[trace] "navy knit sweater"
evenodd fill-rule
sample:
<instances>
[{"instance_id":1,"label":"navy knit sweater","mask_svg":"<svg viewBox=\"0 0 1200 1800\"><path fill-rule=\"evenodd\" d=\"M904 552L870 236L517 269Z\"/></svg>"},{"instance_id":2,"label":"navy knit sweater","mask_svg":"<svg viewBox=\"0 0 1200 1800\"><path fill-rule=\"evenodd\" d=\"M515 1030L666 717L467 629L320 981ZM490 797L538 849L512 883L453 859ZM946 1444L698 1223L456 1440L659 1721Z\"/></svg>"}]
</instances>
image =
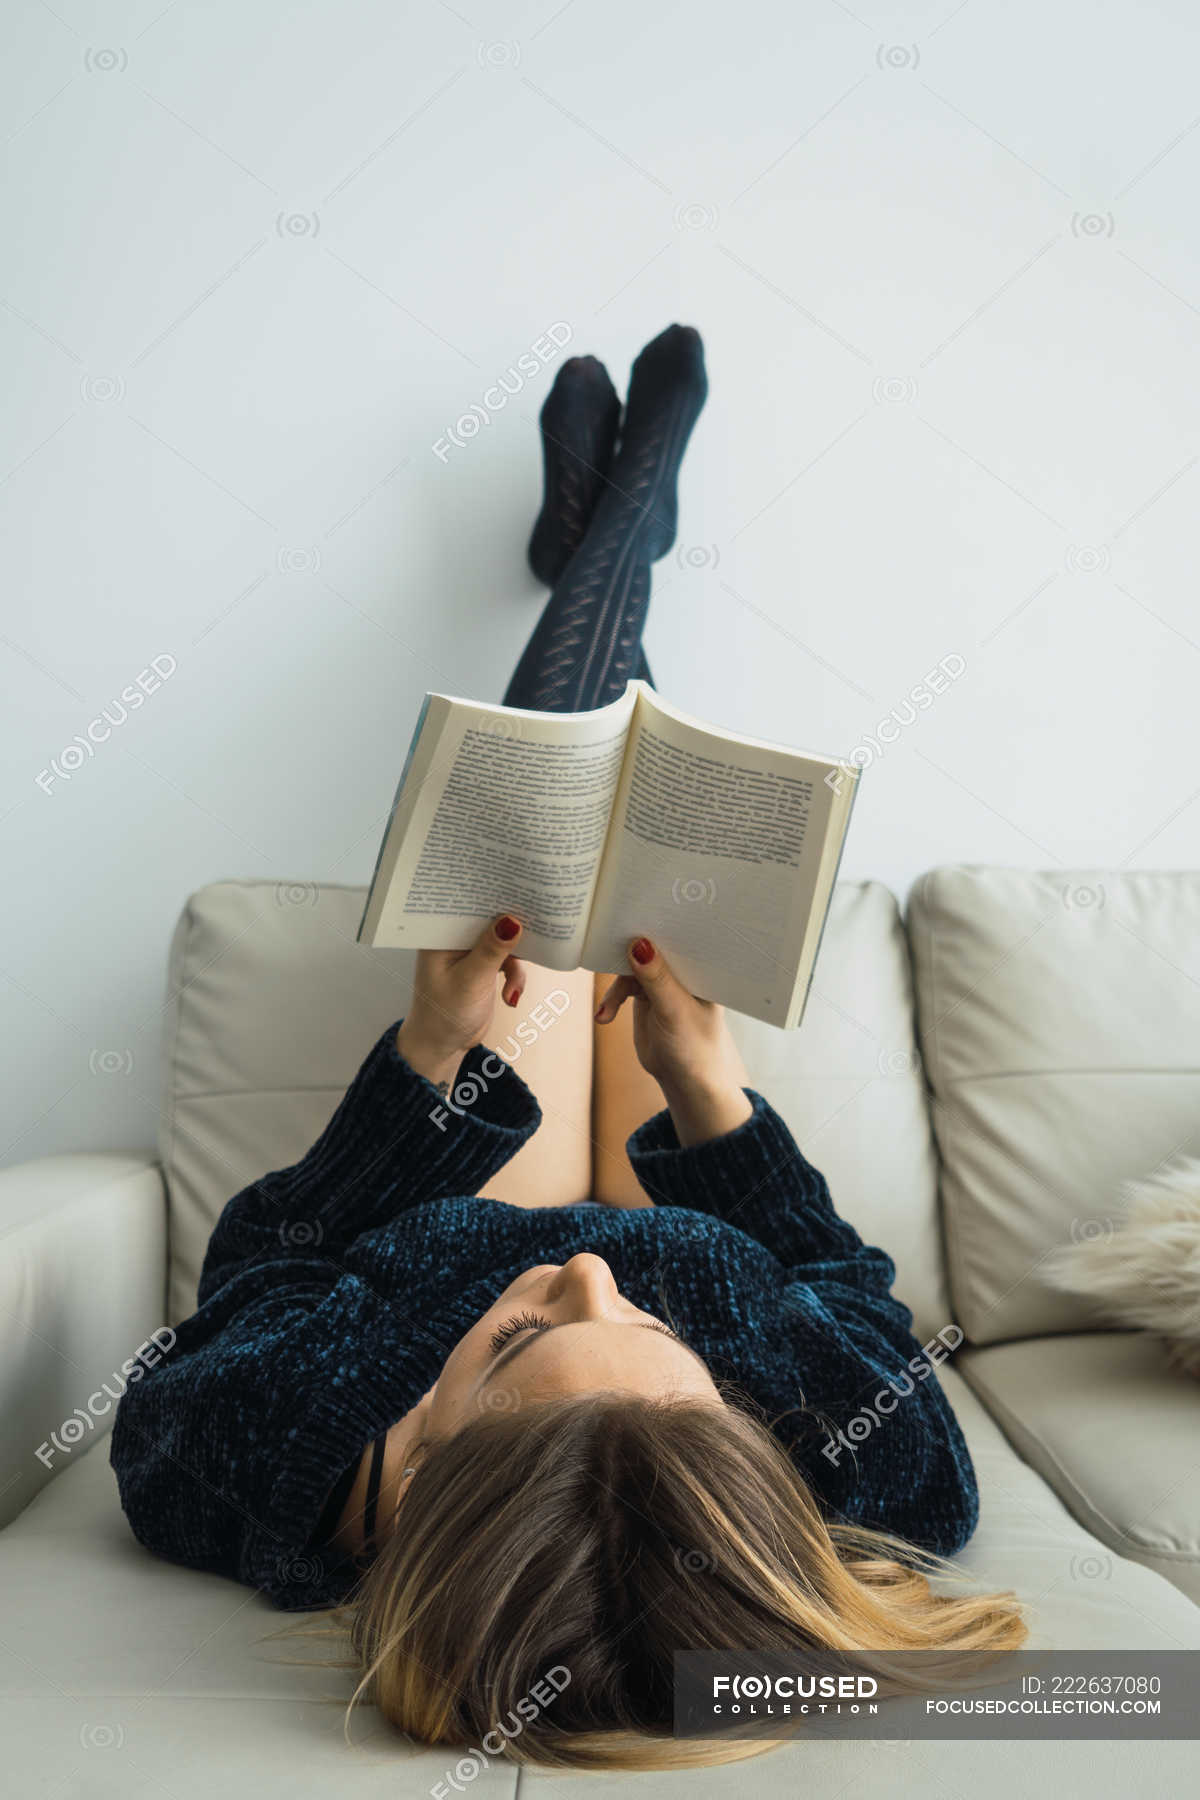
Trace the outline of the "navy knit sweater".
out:
<instances>
[{"instance_id":1,"label":"navy knit sweater","mask_svg":"<svg viewBox=\"0 0 1200 1800\"><path fill-rule=\"evenodd\" d=\"M753 1117L724 1137L681 1149L668 1113L658 1113L628 1140L632 1164L653 1208L527 1209L473 1196L537 1128L541 1109L513 1067L483 1084L478 1100L440 1131L430 1118L441 1096L398 1055L395 1024L377 1041L316 1145L295 1167L265 1175L227 1204L208 1245L196 1313L179 1326L172 1350L122 1397L110 1444L123 1507L139 1541L165 1558L252 1584L288 1611L325 1606L343 1599L359 1573L352 1561L312 1541L323 1504L340 1473L429 1390L454 1344L523 1270L588 1250L604 1255L624 1296L677 1329L719 1378L730 1379L761 1406L831 1517L877 1526L946 1555L965 1545L977 1521L978 1498L971 1461L950 1406L911 1332L912 1313L890 1294L895 1265L836 1215L825 1183L766 1100L749 1088ZM463 1062L460 1081L479 1071L480 1045Z\"/></svg>"}]
</instances>

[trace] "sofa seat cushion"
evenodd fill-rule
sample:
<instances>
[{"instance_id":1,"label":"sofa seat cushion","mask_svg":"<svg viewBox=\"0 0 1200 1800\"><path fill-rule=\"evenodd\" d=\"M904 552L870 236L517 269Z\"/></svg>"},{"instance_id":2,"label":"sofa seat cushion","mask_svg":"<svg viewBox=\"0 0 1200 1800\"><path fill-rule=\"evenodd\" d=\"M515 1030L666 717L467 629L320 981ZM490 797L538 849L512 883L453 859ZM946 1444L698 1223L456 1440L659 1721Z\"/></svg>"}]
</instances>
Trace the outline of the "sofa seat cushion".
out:
<instances>
[{"instance_id":1,"label":"sofa seat cushion","mask_svg":"<svg viewBox=\"0 0 1200 1800\"><path fill-rule=\"evenodd\" d=\"M1200 1603L1200 1383L1169 1368L1160 1341L1144 1333L1110 1331L1047 1337L958 1351L955 1365L992 1412L1020 1454L1060 1495L1073 1516L1114 1552L1158 1571ZM1097 1562L1097 1578L1107 1579L1113 1565L1110 1556Z\"/></svg>"},{"instance_id":2,"label":"sofa seat cushion","mask_svg":"<svg viewBox=\"0 0 1200 1800\"><path fill-rule=\"evenodd\" d=\"M370 1707L357 1713L354 1751L343 1744L342 1721L352 1675L331 1667L299 1668L283 1660L306 1652L269 1634L290 1623L258 1595L230 1581L159 1562L136 1544L121 1515L105 1443L72 1461L0 1535L0 1590L4 1595L4 1626L0 1634L0 1728L12 1792L120 1800L142 1793L201 1800L219 1791L302 1800L335 1792L364 1798L432 1793L456 1760L444 1750L416 1750L385 1730ZM1017 1455L952 1365L940 1371L976 1462L982 1497L981 1524L958 1564L988 1587L1013 1588L1029 1602L1034 1648L1200 1649L1200 1609L1152 1570L1104 1550ZM1036 1770L1037 1792L1086 1793L1094 1800L1122 1800L1135 1790L1180 1792L1195 1746L1183 1743L1107 1743L1099 1760L1093 1742L993 1742L982 1761L979 1743L830 1743L817 1738L755 1763L752 1790L764 1800L783 1800L803 1787L819 1793L875 1790L870 1771L880 1773L879 1793L925 1790L934 1753L942 1788L990 1800L1027 1790ZM639 1791L650 1800L676 1792L681 1781L713 1800L735 1800L747 1791L747 1770L736 1764L695 1775L639 1776ZM534 1784L546 1800L612 1800L628 1791L629 1778L539 1774ZM489 1762L470 1789L494 1800L517 1793L517 1773L503 1762ZM317 1654L338 1655L337 1644L320 1643ZM1108 1564L1105 1580L1093 1578L1100 1557Z\"/></svg>"},{"instance_id":3,"label":"sofa seat cushion","mask_svg":"<svg viewBox=\"0 0 1200 1800\"><path fill-rule=\"evenodd\" d=\"M121 1512L105 1441L73 1460L0 1535L0 1589L4 1595L6 1628L0 1635L0 1695L129 1693L240 1699L347 1698L352 1688L347 1673L324 1667L316 1679L279 1659L297 1653L287 1642L266 1639L301 1616L280 1614L255 1592L223 1577L188 1570L154 1557L136 1543ZM1158 1573L1101 1545L1015 1450L953 1363L938 1371L973 1456L981 1492L981 1524L955 1564L988 1588L1012 1589L1029 1604L1033 1648L1200 1648L1200 1608ZM1108 1572L1095 1580L1089 1567L1102 1557Z\"/></svg>"}]
</instances>

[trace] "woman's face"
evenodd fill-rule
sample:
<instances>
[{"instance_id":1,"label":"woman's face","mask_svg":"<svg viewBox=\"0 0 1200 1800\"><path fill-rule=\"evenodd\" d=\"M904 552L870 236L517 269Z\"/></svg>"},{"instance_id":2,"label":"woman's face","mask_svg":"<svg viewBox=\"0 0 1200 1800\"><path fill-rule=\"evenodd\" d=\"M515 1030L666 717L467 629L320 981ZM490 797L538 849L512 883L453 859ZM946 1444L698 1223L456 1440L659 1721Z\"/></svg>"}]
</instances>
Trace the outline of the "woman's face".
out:
<instances>
[{"instance_id":1,"label":"woman's face","mask_svg":"<svg viewBox=\"0 0 1200 1800\"><path fill-rule=\"evenodd\" d=\"M622 1296L603 1257L581 1252L562 1265L542 1265L529 1269L511 1283L485 1315L460 1339L446 1362L430 1396L423 1427L430 1436L450 1435L472 1419L490 1411L517 1411L524 1405L577 1393L612 1390L657 1397L669 1395L723 1404L705 1364L664 1325Z\"/></svg>"}]
</instances>

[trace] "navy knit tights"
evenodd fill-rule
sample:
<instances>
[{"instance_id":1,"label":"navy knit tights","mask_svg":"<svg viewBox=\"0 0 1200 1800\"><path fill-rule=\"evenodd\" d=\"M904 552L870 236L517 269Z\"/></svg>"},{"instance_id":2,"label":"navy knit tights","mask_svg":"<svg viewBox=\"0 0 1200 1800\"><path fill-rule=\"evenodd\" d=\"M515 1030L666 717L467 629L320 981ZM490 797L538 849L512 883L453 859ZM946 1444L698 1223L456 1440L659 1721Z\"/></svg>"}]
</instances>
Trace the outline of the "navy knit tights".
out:
<instances>
[{"instance_id":1,"label":"navy knit tights","mask_svg":"<svg viewBox=\"0 0 1200 1800\"><path fill-rule=\"evenodd\" d=\"M546 497L528 549L532 568L553 590L505 692L504 704L545 711L572 711L598 708L619 697L631 677L651 678L640 643L649 603L651 565L673 545L677 522L677 482L684 451L707 394L702 342L694 329L673 324L644 348L634 363L618 449L619 402L604 367L592 357L573 358L561 369L541 414Z\"/></svg>"}]
</instances>

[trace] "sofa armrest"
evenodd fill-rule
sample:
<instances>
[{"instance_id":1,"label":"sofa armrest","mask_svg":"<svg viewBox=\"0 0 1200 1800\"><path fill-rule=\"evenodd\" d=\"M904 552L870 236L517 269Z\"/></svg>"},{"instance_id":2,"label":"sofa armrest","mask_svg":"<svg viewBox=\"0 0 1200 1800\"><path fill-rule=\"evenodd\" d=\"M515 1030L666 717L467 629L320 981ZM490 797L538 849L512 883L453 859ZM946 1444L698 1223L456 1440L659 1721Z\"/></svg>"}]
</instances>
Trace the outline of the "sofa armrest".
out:
<instances>
[{"instance_id":1,"label":"sofa armrest","mask_svg":"<svg viewBox=\"0 0 1200 1800\"><path fill-rule=\"evenodd\" d=\"M167 1221L162 1172L149 1152L99 1152L53 1155L0 1171L0 1527L10 1522L63 1466L110 1428L114 1400L122 1390L121 1368L164 1322Z\"/></svg>"}]
</instances>

